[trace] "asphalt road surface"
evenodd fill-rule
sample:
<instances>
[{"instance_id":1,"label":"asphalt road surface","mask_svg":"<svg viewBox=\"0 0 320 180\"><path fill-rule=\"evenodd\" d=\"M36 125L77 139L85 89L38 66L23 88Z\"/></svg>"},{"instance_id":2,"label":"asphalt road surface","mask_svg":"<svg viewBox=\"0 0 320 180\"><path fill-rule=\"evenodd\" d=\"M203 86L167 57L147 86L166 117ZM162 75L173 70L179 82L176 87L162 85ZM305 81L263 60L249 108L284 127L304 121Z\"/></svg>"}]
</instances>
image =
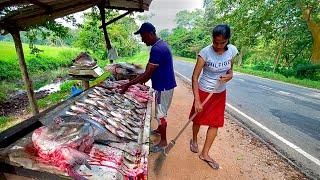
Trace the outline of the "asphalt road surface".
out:
<instances>
[{"instance_id":1,"label":"asphalt road surface","mask_svg":"<svg viewBox=\"0 0 320 180\"><path fill-rule=\"evenodd\" d=\"M233 79L227 84L227 111L260 137L282 155L301 169L311 178L320 179L320 91L257 77L240 73L235 73ZM174 67L177 74L184 77L187 81L191 80L194 64L182 61L174 60Z\"/></svg>"}]
</instances>

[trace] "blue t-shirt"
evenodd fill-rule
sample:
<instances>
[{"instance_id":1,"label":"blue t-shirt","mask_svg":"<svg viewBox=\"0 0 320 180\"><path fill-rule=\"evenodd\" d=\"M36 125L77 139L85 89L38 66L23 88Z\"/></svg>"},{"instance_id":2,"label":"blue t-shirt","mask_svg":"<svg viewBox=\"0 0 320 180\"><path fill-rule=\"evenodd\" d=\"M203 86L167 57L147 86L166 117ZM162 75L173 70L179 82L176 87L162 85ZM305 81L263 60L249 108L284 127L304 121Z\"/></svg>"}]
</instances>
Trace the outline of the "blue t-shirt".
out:
<instances>
[{"instance_id":1,"label":"blue t-shirt","mask_svg":"<svg viewBox=\"0 0 320 180\"><path fill-rule=\"evenodd\" d=\"M175 78L173 67L173 60L172 55L167 43L160 39L152 46L150 53L149 63L156 64L158 65L151 78L152 84L152 88L158 91L169 90L175 87L176 87L176 83Z\"/></svg>"}]
</instances>

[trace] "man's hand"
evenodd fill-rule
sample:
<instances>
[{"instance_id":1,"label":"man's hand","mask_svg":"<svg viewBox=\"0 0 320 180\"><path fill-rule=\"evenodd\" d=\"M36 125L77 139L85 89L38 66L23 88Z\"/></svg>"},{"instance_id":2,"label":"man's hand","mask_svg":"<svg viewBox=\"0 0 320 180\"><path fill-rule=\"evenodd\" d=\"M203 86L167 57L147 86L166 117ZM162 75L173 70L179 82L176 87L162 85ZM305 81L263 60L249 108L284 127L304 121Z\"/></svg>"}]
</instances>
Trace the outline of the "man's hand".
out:
<instances>
[{"instance_id":1,"label":"man's hand","mask_svg":"<svg viewBox=\"0 0 320 180\"><path fill-rule=\"evenodd\" d=\"M126 92L130 86L129 84L123 84L125 85L121 85L119 88L118 86L119 91L118 92L122 94Z\"/></svg>"}]
</instances>

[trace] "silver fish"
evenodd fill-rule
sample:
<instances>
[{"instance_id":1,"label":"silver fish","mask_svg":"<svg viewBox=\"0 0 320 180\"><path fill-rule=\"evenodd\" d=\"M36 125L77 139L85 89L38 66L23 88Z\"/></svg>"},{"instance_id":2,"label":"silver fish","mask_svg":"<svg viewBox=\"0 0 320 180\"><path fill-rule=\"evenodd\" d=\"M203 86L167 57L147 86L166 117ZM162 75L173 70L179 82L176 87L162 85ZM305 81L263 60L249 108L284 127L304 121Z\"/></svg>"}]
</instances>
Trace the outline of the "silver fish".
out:
<instances>
[{"instance_id":1,"label":"silver fish","mask_svg":"<svg viewBox=\"0 0 320 180\"><path fill-rule=\"evenodd\" d=\"M119 114L121 113L115 112L111 112L109 113L115 117L122 119L124 119L123 115Z\"/></svg>"},{"instance_id":2,"label":"silver fish","mask_svg":"<svg viewBox=\"0 0 320 180\"><path fill-rule=\"evenodd\" d=\"M97 103L94 101L90 99L85 99L84 102L92 105L97 106Z\"/></svg>"},{"instance_id":3,"label":"silver fish","mask_svg":"<svg viewBox=\"0 0 320 180\"><path fill-rule=\"evenodd\" d=\"M73 106L75 105L71 106L70 105L70 109L74 111L72 112L81 113L86 113L87 111L87 110L81 107L77 106Z\"/></svg>"}]
</instances>

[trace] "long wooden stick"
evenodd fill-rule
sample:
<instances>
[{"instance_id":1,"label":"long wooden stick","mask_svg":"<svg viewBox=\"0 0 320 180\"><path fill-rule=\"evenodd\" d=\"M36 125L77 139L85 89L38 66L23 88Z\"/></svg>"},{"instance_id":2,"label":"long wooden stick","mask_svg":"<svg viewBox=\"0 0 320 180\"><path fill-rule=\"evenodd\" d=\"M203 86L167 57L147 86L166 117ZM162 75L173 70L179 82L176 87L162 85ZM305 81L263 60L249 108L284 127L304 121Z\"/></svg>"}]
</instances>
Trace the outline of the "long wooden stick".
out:
<instances>
[{"instance_id":1,"label":"long wooden stick","mask_svg":"<svg viewBox=\"0 0 320 180\"><path fill-rule=\"evenodd\" d=\"M35 115L39 114L39 112L34 93L32 86L32 81L30 80L26 65L21 41L19 31L13 31L15 32L11 32L11 34L14 40L16 51L17 55L19 59L19 64L22 75L25 83L28 97L31 108L33 115Z\"/></svg>"},{"instance_id":2,"label":"long wooden stick","mask_svg":"<svg viewBox=\"0 0 320 180\"><path fill-rule=\"evenodd\" d=\"M198 113L199 112L195 112L189 119L187 123L184 126L179 132L177 135L169 144L164 150L164 154L167 155L169 152L174 146L176 141L184 131L191 122L196 116ZM213 90L206 98L202 104L200 105L204 106L214 93Z\"/></svg>"}]
</instances>

